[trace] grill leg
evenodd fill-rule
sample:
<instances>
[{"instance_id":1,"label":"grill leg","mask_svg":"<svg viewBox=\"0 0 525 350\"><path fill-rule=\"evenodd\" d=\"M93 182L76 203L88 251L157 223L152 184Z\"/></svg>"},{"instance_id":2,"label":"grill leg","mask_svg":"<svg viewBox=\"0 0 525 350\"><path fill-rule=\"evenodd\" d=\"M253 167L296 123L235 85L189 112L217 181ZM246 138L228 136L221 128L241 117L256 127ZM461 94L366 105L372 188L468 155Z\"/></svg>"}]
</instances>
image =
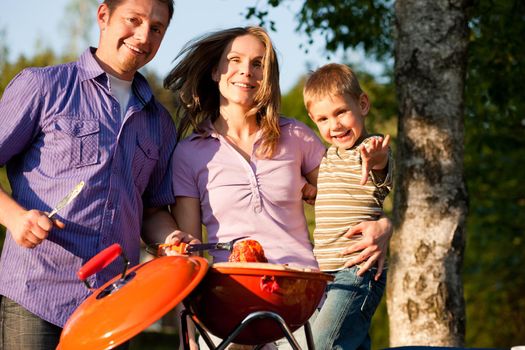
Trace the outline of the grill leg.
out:
<instances>
[{"instance_id":1,"label":"grill leg","mask_svg":"<svg viewBox=\"0 0 525 350\"><path fill-rule=\"evenodd\" d=\"M313 337L310 324L308 320L304 325L304 329L307 343L308 350L315 350L315 346L313 341Z\"/></svg>"},{"instance_id":2,"label":"grill leg","mask_svg":"<svg viewBox=\"0 0 525 350\"><path fill-rule=\"evenodd\" d=\"M199 332L200 335L204 340L209 349L214 349L212 350L218 349L215 345L205 329L204 330L203 326L193 313L192 313L186 308L181 314L182 319L180 323L184 322L184 326L181 326L181 331L184 331L184 346L185 346L184 350L190 350L189 345L189 336L186 323L187 323L187 319L186 315L190 317L193 323Z\"/></svg>"},{"instance_id":3,"label":"grill leg","mask_svg":"<svg viewBox=\"0 0 525 350\"><path fill-rule=\"evenodd\" d=\"M254 312L248 315L233 331L233 332L216 347L211 339L200 323L193 314L186 310L181 313L181 332L184 332L184 350L189 350L189 345L187 325L187 320L186 316L189 315L206 343L210 349L218 350L222 350L226 349L228 345L232 343L235 338L248 324L254 320L264 318L268 318L272 319L278 323L284 335L290 344L293 350L301 350L299 343L297 342L290 329L282 317L273 312L264 311ZM306 322L304 326L308 350L315 350L311 329L309 322ZM255 349L260 349L266 344L262 344L255 347Z\"/></svg>"},{"instance_id":4,"label":"grill leg","mask_svg":"<svg viewBox=\"0 0 525 350\"><path fill-rule=\"evenodd\" d=\"M189 341L189 337L187 319L188 312L187 312L185 308L181 313L180 315L181 319L181 331L183 342L183 349L186 350L190 350Z\"/></svg>"},{"instance_id":5,"label":"grill leg","mask_svg":"<svg viewBox=\"0 0 525 350\"><path fill-rule=\"evenodd\" d=\"M237 326L227 339L222 342L216 350L221 350L225 349L227 345L231 343L240 332L252 321L257 319L268 318L272 319L278 323L283 333L287 339L291 346L293 350L301 350L300 346L287 325L283 318L279 315L273 312L265 311L258 311L250 314Z\"/></svg>"}]
</instances>

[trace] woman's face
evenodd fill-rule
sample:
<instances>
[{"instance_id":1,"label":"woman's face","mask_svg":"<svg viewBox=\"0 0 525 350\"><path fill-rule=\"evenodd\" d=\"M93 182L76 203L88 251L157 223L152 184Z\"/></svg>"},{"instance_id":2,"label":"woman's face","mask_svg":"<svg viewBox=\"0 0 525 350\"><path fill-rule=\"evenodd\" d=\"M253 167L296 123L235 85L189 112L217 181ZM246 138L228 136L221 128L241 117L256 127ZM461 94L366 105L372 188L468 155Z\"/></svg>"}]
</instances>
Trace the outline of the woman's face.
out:
<instances>
[{"instance_id":1,"label":"woman's face","mask_svg":"<svg viewBox=\"0 0 525 350\"><path fill-rule=\"evenodd\" d=\"M253 107L254 102L254 98L259 88L263 78L263 61L265 52L265 48L262 42L256 37L250 34L247 34L236 38L225 48L217 68L212 74L213 81L217 81L221 97L220 102L221 106L237 105L242 107L245 111Z\"/></svg>"}]
</instances>

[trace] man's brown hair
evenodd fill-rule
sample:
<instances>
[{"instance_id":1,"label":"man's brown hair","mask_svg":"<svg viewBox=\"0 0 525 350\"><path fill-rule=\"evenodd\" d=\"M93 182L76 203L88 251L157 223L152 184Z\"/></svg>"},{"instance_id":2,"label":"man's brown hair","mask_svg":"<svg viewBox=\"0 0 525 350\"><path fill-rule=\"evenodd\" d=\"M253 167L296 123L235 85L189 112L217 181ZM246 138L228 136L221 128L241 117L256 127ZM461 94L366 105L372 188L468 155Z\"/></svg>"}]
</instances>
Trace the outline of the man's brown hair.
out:
<instances>
[{"instance_id":1,"label":"man's brown hair","mask_svg":"<svg viewBox=\"0 0 525 350\"><path fill-rule=\"evenodd\" d=\"M115 8L121 5L121 3L125 2L127 0L104 0L103 3L107 5L110 11L111 14ZM172 0L154 0L167 5L169 12L169 21L171 21L174 11L174 1Z\"/></svg>"}]
</instances>

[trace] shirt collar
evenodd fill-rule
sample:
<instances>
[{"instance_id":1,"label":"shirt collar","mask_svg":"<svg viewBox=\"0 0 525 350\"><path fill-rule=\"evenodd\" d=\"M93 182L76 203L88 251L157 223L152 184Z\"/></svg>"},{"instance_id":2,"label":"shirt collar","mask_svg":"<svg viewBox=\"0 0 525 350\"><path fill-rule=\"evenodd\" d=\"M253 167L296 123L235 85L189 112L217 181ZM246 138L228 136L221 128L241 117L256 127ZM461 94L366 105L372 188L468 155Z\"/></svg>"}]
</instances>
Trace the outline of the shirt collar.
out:
<instances>
[{"instance_id":1,"label":"shirt collar","mask_svg":"<svg viewBox=\"0 0 525 350\"><path fill-rule=\"evenodd\" d=\"M200 124L199 128L201 131L200 133L194 132L190 135L190 140L194 140L196 138L204 138L211 137L218 138L219 136L210 119L207 119ZM282 115L279 119L279 127L281 128L286 125L291 123L292 122L290 118L282 117Z\"/></svg>"},{"instance_id":2,"label":"shirt collar","mask_svg":"<svg viewBox=\"0 0 525 350\"><path fill-rule=\"evenodd\" d=\"M78 61L79 73L79 79L82 81L93 79L105 73L105 72L100 66L96 60L95 61L94 54L97 48L90 47L83 52Z\"/></svg>"},{"instance_id":3,"label":"shirt collar","mask_svg":"<svg viewBox=\"0 0 525 350\"><path fill-rule=\"evenodd\" d=\"M78 61L79 73L79 77L80 81L101 78L103 84L107 86L108 80L106 73L100 66L94 56L96 48L90 47L83 52ZM139 94L146 103L149 103L153 96L151 89L145 78L141 73L137 72L134 77L132 87L135 94Z\"/></svg>"},{"instance_id":4,"label":"shirt collar","mask_svg":"<svg viewBox=\"0 0 525 350\"><path fill-rule=\"evenodd\" d=\"M361 144L363 144L367 145L370 141L371 137L372 138L377 136L374 134L370 134L368 135L360 138L352 147L348 149L340 148L331 144L330 149L333 149L333 152L336 154L341 158L348 158L351 156L359 156L360 158L360 150L359 148Z\"/></svg>"}]
</instances>

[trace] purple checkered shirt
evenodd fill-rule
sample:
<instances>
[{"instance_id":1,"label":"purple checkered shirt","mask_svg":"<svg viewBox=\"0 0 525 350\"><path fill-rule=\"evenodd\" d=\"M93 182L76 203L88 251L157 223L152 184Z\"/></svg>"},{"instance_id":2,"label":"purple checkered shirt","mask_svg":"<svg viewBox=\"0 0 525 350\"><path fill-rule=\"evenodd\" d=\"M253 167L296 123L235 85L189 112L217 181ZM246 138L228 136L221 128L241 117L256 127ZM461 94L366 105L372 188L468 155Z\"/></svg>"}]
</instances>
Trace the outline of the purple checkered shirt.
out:
<instances>
[{"instance_id":1,"label":"purple checkered shirt","mask_svg":"<svg viewBox=\"0 0 525 350\"><path fill-rule=\"evenodd\" d=\"M40 317L62 327L71 314L90 293L76 275L76 271L89 259L113 243L119 243L133 265L139 262L140 236L143 208L161 206L174 202L171 180L170 158L176 143L175 127L169 114L153 97L148 84L142 75L136 73L132 87L133 93L125 118L121 120L119 102L112 96L107 76L93 57L93 49L87 49L78 61L53 67L24 69L7 87L0 102L0 166L6 165L14 199L25 208L48 211L81 180L85 181L85 187L78 197L57 215L66 225L65 230L53 229L46 240L34 249L19 247L7 232L0 263L0 294L9 297ZM122 259L117 260L88 281L97 288L122 271Z\"/></svg>"}]
</instances>

